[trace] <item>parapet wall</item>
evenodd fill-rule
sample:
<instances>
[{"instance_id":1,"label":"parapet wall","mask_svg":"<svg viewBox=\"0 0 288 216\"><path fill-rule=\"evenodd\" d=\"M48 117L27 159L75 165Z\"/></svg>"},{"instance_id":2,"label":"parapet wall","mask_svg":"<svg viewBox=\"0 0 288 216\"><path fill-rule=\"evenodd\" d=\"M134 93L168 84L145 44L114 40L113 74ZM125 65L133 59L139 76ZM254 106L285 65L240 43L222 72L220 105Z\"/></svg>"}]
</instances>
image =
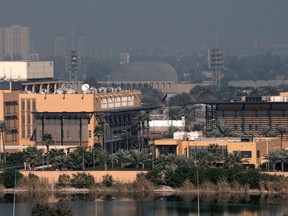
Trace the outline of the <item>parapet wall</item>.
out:
<instances>
[{"instance_id":1,"label":"parapet wall","mask_svg":"<svg viewBox=\"0 0 288 216\"><path fill-rule=\"evenodd\" d=\"M85 171L83 172L88 173L91 175L95 178L95 182L99 183L102 182L103 178L102 176L107 175L107 174L111 175L116 182L125 183L130 183L137 179L136 178L137 174L142 173L147 173L147 171ZM84 171L20 171L24 176L28 176L29 174L30 173L36 175L40 178L47 178L50 184L51 183L55 183L58 181L58 177L63 174L66 174L72 177L73 174L76 174Z\"/></svg>"}]
</instances>

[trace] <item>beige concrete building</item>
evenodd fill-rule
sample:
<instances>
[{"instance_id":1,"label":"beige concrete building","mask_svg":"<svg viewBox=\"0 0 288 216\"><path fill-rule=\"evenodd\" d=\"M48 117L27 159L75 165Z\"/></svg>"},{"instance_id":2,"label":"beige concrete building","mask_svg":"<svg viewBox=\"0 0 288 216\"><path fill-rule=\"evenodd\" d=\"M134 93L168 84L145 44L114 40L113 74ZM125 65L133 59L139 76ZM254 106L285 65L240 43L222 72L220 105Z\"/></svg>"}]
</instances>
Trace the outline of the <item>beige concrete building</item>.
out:
<instances>
[{"instance_id":1,"label":"beige concrete building","mask_svg":"<svg viewBox=\"0 0 288 216\"><path fill-rule=\"evenodd\" d=\"M276 151L281 149L281 141L279 137L275 138L257 138L252 141L242 140L242 142L240 138L227 138L223 139L209 138L201 138L193 140L170 139L156 140L155 139L154 143L156 150L156 156L163 154L174 154L187 157L194 157L197 151L206 151L210 144L217 144L223 156L226 157L230 153L236 152L240 152L242 156L243 160L245 164L255 165L256 168L266 161L265 156L270 152Z\"/></svg>"},{"instance_id":2,"label":"beige concrete building","mask_svg":"<svg viewBox=\"0 0 288 216\"><path fill-rule=\"evenodd\" d=\"M120 148L128 148L126 137L136 134L138 129L132 126L134 117L141 111L148 112L154 108L141 108L141 95L140 91L123 91L100 93L89 93L85 92L72 94L66 93L48 93L24 92L20 91L22 84L3 82L0 85L0 102L3 108L0 112L0 120L4 120L13 130L13 133L5 135L6 147L7 151L12 151L21 150L36 143L41 149L42 145L42 138L45 132L52 134L55 144L49 148L66 148L79 146L92 147L95 142L100 142L109 152L113 152ZM103 133L100 138L94 135L94 130L97 125L103 128Z\"/></svg>"}]
</instances>

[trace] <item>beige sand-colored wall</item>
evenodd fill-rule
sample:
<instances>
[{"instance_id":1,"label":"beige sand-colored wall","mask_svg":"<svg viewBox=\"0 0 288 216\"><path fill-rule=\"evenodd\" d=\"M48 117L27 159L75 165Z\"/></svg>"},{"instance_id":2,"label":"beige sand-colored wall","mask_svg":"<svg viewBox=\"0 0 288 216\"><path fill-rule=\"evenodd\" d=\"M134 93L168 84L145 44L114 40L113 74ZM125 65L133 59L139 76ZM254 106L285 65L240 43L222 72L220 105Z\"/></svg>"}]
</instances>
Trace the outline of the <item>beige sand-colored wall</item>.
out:
<instances>
[{"instance_id":1,"label":"beige sand-colored wall","mask_svg":"<svg viewBox=\"0 0 288 216\"><path fill-rule=\"evenodd\" d=\"M118 182L125 183L133 182L135 180L138 173L145 173L148 171L85 171L85 172L90 174L94 177L96 182L102 182L103 178L101 177L108 174L112 175L113 179ZM40 178L47 178L50 184L51 183L56 183L58 180L59 175L66 174L72 177L72 174L76 174L82 171L21 171L21 172L24 176L28 176L30 172L31 173L38 176Z\"/></svg>"}]
</instances>

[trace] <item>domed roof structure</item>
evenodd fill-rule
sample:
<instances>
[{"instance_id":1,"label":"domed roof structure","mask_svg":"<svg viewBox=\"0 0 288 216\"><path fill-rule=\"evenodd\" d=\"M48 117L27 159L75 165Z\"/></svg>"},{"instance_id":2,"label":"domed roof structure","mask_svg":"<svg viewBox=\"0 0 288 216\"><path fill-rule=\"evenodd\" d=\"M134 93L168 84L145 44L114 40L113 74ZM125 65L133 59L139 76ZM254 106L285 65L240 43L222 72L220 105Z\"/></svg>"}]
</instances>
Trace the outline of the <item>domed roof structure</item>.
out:
<instances>
[{"instance_id":1,"label":"domed roof structure","mask_svg":"<svg viewBox=\"0 0 288 216\"><path fill-rule=\"evenodd\" d=\"M115 70L113 74L111 74L110 81L125 82L148 82L159 81L178 82L178 78L177 74L175 70L170 64L163 62L153 62L147 61L149 62L132 62L127 64L121 65L120 66L120 67Z\"/></svg>"}]
</instances>

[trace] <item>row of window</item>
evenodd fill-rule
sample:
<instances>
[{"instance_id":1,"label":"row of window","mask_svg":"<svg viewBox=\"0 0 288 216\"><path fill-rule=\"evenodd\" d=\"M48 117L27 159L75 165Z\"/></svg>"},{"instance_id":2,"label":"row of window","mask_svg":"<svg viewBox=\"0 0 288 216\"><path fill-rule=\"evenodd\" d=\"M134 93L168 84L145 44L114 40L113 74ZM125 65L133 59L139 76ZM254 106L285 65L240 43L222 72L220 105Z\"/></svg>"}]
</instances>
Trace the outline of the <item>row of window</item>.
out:
<instances>
[{"instance_id":1,"label":"row of window","mask_svg":"<svg viewBox=\"0 0 288 216\"><path fill-rule=\"evenodd\" d=\"M234 111L234 114L233 115L235 118L240 117L240 116L242 112L238 111ZM259 117L259 112L260 111L256 110L254 112L254 117L257 117L255 118ZM286 116L286 112L287 111L283 110L281 112L281 117L285 117ZM222 118L225 118L226 114L226 112L224 111L221 112ZM267 116L269 115L269 111L267 111ZM232 111L227 111L230 112Z\"/></svg>"},{"instance_id":2,"label":"row of window","mask_svg":"<svg viewBox=\"0 0 288 216\"><path fill-rule=\"evenodd\" d=\"M71 136L71 132L70 130L66 130L66 132L63 130L62 134L64 139L67 138L65 139L69 139L73 138ZM88 138L91 138L92 136L92 132L90 129L88 132ZM39 130L39 137L41 140L42 136L42 132L43 131ZM58 139L54 138L54 140L60 140L60 137L61 135L59 131L58 137L59 135ZM80 130L78 130L77 135L78 133L78 138L80 138ZM24 132L25 134L25 129ZM73 131L74 133L74 130ZM46 132L47 134L47 131Z\"/></svg>"}]
</instances>

